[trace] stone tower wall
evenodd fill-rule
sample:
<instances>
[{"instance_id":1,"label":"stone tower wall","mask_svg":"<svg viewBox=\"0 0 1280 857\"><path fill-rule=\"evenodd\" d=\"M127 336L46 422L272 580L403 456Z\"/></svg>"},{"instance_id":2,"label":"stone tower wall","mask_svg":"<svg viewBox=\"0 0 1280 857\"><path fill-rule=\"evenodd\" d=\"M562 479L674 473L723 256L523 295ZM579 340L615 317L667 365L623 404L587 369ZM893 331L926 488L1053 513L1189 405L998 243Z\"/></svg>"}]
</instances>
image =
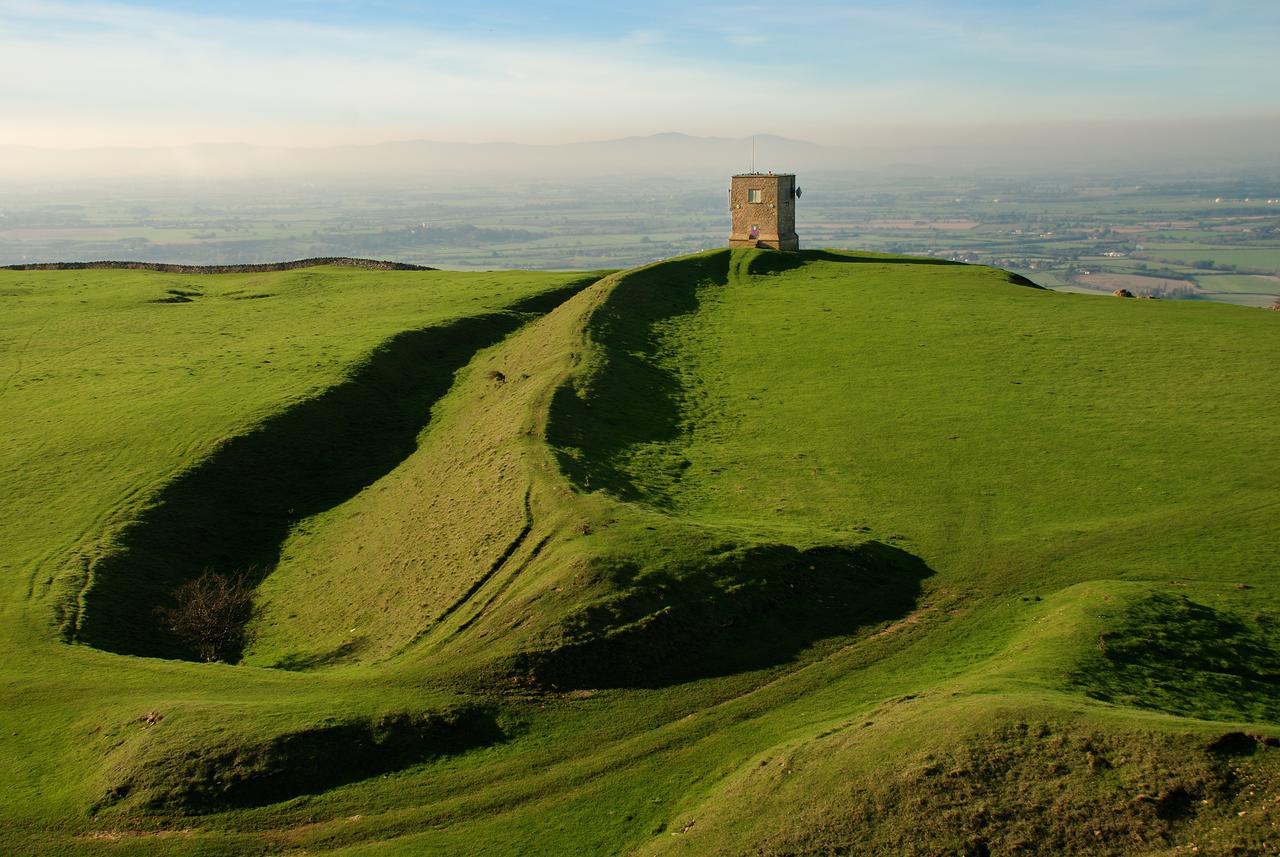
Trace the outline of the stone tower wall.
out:
<instances>
[{"instance_id":1,"label":"stone tower wall","mask_svg":"<svg viewBox=\"0 0 1280 857\"><path fill-rule=\"evenodd\" d=\"M731 234L729 240L729 247L763 247L775 249L792 250L799 248L799 241L795 231L795 176L791 174L741 174L732 177L730 190ZM760 190L760 201L755 203L749 201L751 190ZM752 226L758 227L758 235L752 236Z\"/></svg>"}]
</instances>

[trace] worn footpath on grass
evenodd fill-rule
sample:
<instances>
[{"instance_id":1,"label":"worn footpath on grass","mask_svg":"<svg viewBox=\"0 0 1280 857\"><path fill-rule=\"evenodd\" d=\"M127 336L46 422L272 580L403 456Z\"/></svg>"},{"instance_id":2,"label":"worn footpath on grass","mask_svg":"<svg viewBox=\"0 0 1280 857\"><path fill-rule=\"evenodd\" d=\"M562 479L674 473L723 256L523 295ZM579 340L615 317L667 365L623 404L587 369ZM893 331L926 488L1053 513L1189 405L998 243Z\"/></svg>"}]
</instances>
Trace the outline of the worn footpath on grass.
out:
<instances>
[{"instance_id":1,"label":"worn footpath on grass","mask_svg":"<svg viewBox=\"0 0 1280 857\"><path fill-rule=\"evenodd\" d=\"M10 302L3 399L18 441L3 465L10 477L4 684L15 704L1 716L7 847L53 853L649 853L836 853L853 848L909 853L1174 853L1191 846L1267 854L1280 796L1277 695L1277 569L1268 534L1278 506L1272 378L1280 362L1275 315L1245 308L1048 293L993 269L866 253L716 251L608 276L306 270L265 275L178 276L132 272L0 273ZM240 665L198 665L146 617L169 585L204 568L255 567L258 609Z\"/></svg>"}]
</instances>

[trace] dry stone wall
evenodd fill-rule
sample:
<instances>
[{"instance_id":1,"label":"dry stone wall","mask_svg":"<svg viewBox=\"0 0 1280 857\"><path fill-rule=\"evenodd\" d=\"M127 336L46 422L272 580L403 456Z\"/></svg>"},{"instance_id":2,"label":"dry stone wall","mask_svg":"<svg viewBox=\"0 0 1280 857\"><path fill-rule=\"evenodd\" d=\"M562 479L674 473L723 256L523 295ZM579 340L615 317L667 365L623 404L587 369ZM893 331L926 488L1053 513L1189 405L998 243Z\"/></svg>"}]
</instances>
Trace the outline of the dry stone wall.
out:
<instances>
[{"instance_id":1,"label":"dry stone wall","mask_svg":"<svg viewBox=\"0 0 1280 857\"><path fill-rule=\"evenodd\" d=\"M220 265L195 265L126 261L60 262L15 264L1 267L8 270L29 271L52 270L111 269L141 270L185 274L254 273L283 271L322 265L336 265L376 270L397 270L428 271L437 269L429 267L397 262L347 257L317 257L298 260L271 263Z\"/></svg>"}]
</instances>

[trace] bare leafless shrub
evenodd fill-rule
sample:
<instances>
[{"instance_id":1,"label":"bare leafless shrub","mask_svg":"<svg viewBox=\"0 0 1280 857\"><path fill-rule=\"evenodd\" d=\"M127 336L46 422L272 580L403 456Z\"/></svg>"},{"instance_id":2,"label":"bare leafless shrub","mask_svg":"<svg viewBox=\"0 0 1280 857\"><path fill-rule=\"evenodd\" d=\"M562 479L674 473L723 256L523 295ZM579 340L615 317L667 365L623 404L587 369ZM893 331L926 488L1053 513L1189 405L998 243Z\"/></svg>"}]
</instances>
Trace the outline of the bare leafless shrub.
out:
<instances>
[{"instance_id":1,"label":"bare leafless shrub","mask_svg":"<svg viewBox=\"0 0 1280 857\"><path fill-rule=\"evenodd\" d=\"M165 627L181 640L191 646L198 657L207 662L222 660L238 655L247 642L247 626L252 613L253 589L245 572L230 578L207 569L199 577L184 583L172 592L174 606L157 608L156 612Z\"/></svg>"}]
</instances>

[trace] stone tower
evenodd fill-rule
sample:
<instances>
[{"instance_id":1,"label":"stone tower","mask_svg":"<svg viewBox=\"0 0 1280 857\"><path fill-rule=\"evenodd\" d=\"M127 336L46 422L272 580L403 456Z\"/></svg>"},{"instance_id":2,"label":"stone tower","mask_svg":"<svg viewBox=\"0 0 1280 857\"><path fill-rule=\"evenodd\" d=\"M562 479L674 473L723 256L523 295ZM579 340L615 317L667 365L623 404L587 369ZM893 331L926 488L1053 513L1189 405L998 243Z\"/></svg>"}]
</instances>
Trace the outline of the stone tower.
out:
<instances>
[{"instance_id":1,"label":"stone tower","mask_svg":"<svg viewBox=\"0 0 1280 857\"><path fill-rule=\"evenodd\" d=\"M756 247L783 250L799 250L799 240L795 230L795 205L798 194L794 174L748 173L731 176L730 205L732 224L729 247Z\"/></svg>"}]
</instances>

